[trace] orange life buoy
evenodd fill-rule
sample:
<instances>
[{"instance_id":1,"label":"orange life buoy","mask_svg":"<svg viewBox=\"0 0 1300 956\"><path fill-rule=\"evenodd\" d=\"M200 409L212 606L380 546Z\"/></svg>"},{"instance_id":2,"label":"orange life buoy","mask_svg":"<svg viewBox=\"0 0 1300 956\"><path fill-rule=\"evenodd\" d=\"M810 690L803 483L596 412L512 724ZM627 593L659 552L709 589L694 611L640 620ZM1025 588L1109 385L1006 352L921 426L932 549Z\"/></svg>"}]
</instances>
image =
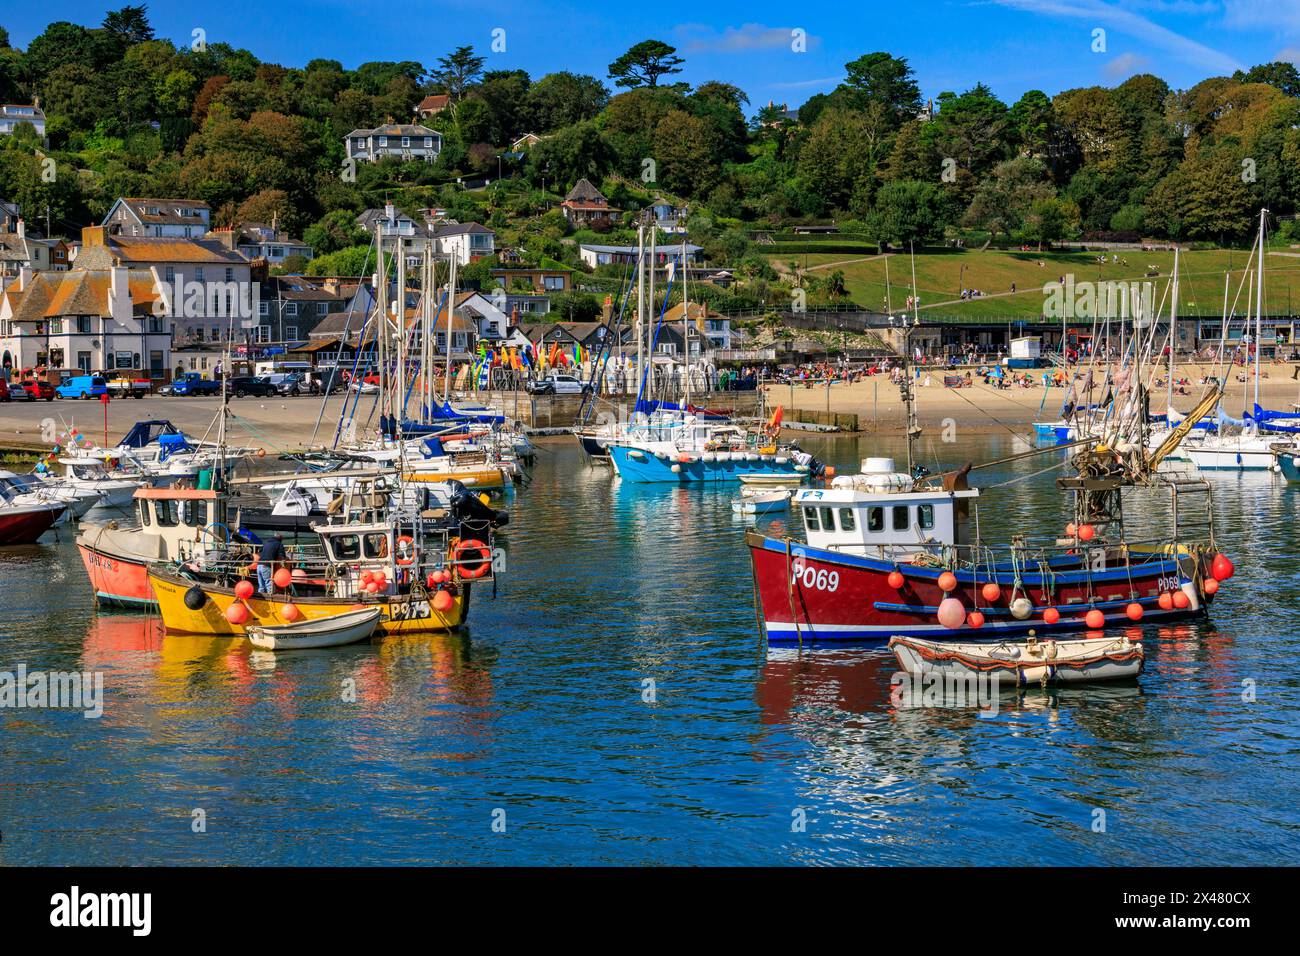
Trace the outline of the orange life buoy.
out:
<instances>
[{"instance_id":1,"label":"orange life buoy","mask_svg":"<svg viewBox=\"0 0 1300 956\"><path fill-rule=\"evenodd\" d=\"M395 560L397 565L402 566L409 566L414 563L416 556L416 551L414 541L412 537L408 535L401 535L396 539L395 546ZM406 556L402 557L405 552Z\"/></svg>"},{"instance_id":2,"label":"orange life buoy","mask_svg":"<svg viewBox=\"0 0 1300 956\"><path fill-rule=\"evenodd\" d=\"M482 542L475 539L470 539L457 544L454 549L454 557L459 575L466 579L477 579L487 573L491 564L491 553L489 548ZM471 559L467 562L463 554L468 551L477 553L477 561Z\"/></svg>"}]
</instances>

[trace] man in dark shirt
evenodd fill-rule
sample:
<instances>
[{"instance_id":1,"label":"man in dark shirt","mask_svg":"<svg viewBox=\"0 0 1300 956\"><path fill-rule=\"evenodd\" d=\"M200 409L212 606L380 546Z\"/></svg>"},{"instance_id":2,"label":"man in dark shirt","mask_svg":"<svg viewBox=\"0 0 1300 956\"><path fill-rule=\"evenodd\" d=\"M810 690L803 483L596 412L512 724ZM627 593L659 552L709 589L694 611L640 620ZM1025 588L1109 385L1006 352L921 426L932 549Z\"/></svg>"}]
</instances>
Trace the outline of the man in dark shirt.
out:
<instances>
[{"instance_id":1,"label":"man in dark shirt","mask_svg":"<svg viewBox=\"0 0 1300 956\"><path fill-rule=\"evenodd\" d=\"M282 536L278 534L262 543L257 570L259 590L267 594L273 593L273 576L276 569L276 562L285 560L285 553Z\"/></svg>"}]
</instances>

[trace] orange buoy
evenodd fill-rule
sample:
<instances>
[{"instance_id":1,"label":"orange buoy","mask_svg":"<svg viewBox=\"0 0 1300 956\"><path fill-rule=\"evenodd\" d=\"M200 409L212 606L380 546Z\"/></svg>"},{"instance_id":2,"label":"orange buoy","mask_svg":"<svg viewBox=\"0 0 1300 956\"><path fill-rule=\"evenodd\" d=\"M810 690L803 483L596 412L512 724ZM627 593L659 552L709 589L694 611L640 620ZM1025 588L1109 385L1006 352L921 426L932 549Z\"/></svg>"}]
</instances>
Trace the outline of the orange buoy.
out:
<instances>
[{"instance_id":1,"label":"orange buoy","mask_svg":"<svg viewBox=\"0 0 1300 956\"><path fill-rule=\"evenodd\" d=\"M1212 596L1217 593L1220 587L1220 583L1216 578L1210 577L1205 580L1203 584L1203 591L1208 596Z\"/></svg>"},{"instance_id":2,"label":"orange buoy","mask_svg":"<svg viewBox=\"0 0 1300 956\"><path fill-rule=\"evenodd\" d=\"M226 620L235 625L243 625L247 620L249 616L249 610L246 605L238 602L234 602L228 607L225 613Z\"/></svg>"},{"instance_id":3,"label":"orange buoy","mask_svg":"<svg viewBox=\"0 0 1300 956\"><path fill-rule=\"evenodd\" d=\"M368 584L373 578L373 572L369 569L361 571L359 578L359 582L363 585Z\"/></svg>"},{"instance_id":4,"label":"orange buoy","mask_svg":"<svg viewBox=\"0 0 1300 956\"><path fill-rule=\"evenodd\" d=\"M1043 613L1043 619L1046 624L1053 625L1059 622L1060 618L1060 612L1054 607L1048 607Z\"/></svg>"},{"instance_id":5,"label":"orange buoy","mask_svg":"<svg viewBox=\"0 0 1300 956\"><path fill-rule=\"evenodd\" d=\"M953 572L945 571L938 578L938 585L944 593L954 591L957 585L957 580Z\"/></svg>"},{"instance_id":6,"label":"orange buoy","mask_svg":"<svg viewBox=\"0 0 1300 956\"><path fill-rule=\"evenodd\" d=\"M289 587L293 580L291 571L286 568L280 568L273 574L273 581L276 586L283 589Z\"/></svg>"},{"instance_id":7,"label":"orange buoy","mask_svg":"<svg viewBox=\"0 0 1300 956\"><path fill-rule=\"evenodd\" d=\"M240 600L246 600L254 594L255 588L251 581L245 580L241 580L236 583L234 590L235 596Z\"/></svg>"},{"instance_id":8,"label":"orange buoy","mask_svg":"<svg viewBox=\"0 0 1300 956\"><path fill-rule=\"evenodd\" d=\"M1077 526L1072 522L1067 524L1065 530L1066 536L1072 538L1077 536Z\"/></svg>"},{"instance_id":9,"label":"orange buoy","mask_svg":"<svg viewBox=\"0 0 1300 956\"><path fill-rule=\"evenodd\" d=\"M984 600L989 603L993 603L999 600L1001 596L1001 590L999 585L995 582L991 582L984 584L981 592Z\"/></svg>"},{"instance_id":10,"label":"orange buoy","mask_svg":"<svg viewBox=\"0 0 1300 956\"><path fill-rule=\"evenodd\" d=\"M982 627L985 622L985 617L983 613L977 610L973 610L967 615L966 622L969 627L976 629Z\"/></svg>"},{"instance_id":11,"label":"orange buoy","mask_svg":"<svg viewBox=\"0 0 1300 956\"><path fill-rule=\"evenodd\" d=\"M1128 604L1126 608L1126 614L1128 618L1134 621L1140 620L1143 616L1144 610L1141 604L1135 601Z\"/></svg>"},{"instance_id":12,"label":"orange buoy","mask_svg":"<svg viewBox=\"0 0 1300 956\"><path fill-rule=\"evenodd\" d=\"M1172 592L1172 600L1173 606L1177 609L1187 609L1190 605L1190 599L1186 593L1181 590Z\"/></svg>"},{"instance_id":13,"label":"orange buoy","mask_svg":"<svg viewBox=\"0 0 1300 956\"><path fill-rule=\"evenodd\" d=\"M1088 611L1085 617L1085 622L1088 628L1098 630L1104 627L1105 623L1105 614L1100 610L1095 608Z\"/></svg>"},{"instance_id":14,"label":"orange buoy","mask_svg":"<svg viewBox=\"0 0 1300 956\"><path fill-rule=\"evenodd\" d=\"M298 620L303 616L301 610L295 604L287 603L281 609L280 614L286 622L292 623Z\"/></svg>"},{"instance_id":15,"label":"orange buoy","mask_svg":"<svg viewBox=\"0 0 1300 956\"><path fill-rule=\"evenodd\" d=\"M830 478L835 477L836 473L836 469L832 466L825 466L823 473L823 477Z\"/></svg>"},{"instance_id":16,"label":"orange buoy","mask_svg":"<svg viewBox=\"0 0 1300 956\"><path fill-rule=\"evenodd\" d=\"M379 585L373 580L364 585L364 590L369 593L377 593L379 590Z\"/></svg>"},{"instance_id":17,"label":"orange buoy","mask_svg":"<svg viewBox=\"0 0 1300 956\"><path fill-rule=\"evenodd\" d=\"M887 582L892 589L901 590L905 583L904 575L900 572L895 570L890 572L887 578Z\"/></svg>"},{"instance_id":18,"label":"orange buoy","mask_svg":"<svg viewBox=\"0 0 1300 956\"><path fill-rule=\"evenodd\" d=\"M452 608L453 602L452 596L448 591L440 590L434 594L432 601L433 608L440 613L444 613Z\"/></svg>"},{"instance_id":19,"label":"orange buoy","mask_svg":"<svg viewBox=\"0 0 1300 956\"><path fill-rule=\"evenodd\" d=\"M1164 611L1172 610L1174 606L1172 595L1168 592L1162 592L1158 598L1158 606Z\"/></svg>"},{"instance_id":20,"label":"orange buoy","mask_svg":"<svg viewBox=\"0 0 1300 956\"><path fill-rule=\"evenodd\" d=\"M1081 541L1091 541L1095 536L1096 532L1095 527L1089 524L1084 524L1079 526L1078 531L1078 536Z\"/></svg>"}]
</instances>

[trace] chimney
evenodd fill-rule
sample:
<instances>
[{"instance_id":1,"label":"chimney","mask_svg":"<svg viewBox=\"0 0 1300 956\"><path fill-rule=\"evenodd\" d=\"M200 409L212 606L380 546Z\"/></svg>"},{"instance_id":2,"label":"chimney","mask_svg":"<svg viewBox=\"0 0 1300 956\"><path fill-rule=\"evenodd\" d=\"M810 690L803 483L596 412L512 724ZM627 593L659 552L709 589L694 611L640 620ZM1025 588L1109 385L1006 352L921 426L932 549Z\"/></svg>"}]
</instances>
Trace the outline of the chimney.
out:
<instances>
[{"instance_id":1,"label":"chimney","mask_svg":"<svg viewBox=\"0 0 1300 956\"><path fill-rule=\"evenodd\" d=\"M25 239L25 221L21 218L19 218L16 225L17 235L19 239Z\"/></svg>"},{"instance_id":2,"label":"chimney","mask_svg":"<svg viewBox=\"0 0 1300 956\"><path fill-rule=\"evenodd\" d=\"M129 273L127 268L123 266L118 258L114 258L113 264L110 270L110 284L108 308L109 314L115 318L122 316L129 316L132 311L129 290Z\"/></svg>"},{"instance_id":3,"label":"chimney","mask_svg":"<svg viewBox=\"0 0 1300 956\"><path fill-rule=\"evenodd\" d=\"M390 202L386 202L385 209L385 217L390 227L395 226L396 213L394 205Z\"/></svg>"},{"instance_id":4,"label":"chimney","mask_svg":"<svg viewBox=\"0 0 1300 956\"><path fill-rule=\"evenodd\" d=\"M83 227L82 232L82 247L105 246L105 228L101 225Z\"/></svg>"},{"instance_id":5,"label":"chimney","mask_svg":"<svg viewBox=\"0 0 1300 956\"><path fill-rule=\"evenodd\" d=\"M20 292L25 291L33 276L33 271L29 265L24 265L20 267L18 275L18 288Z\"/></svg>"},{"instance_id":6,"label":"chimney","mask_svg":"<svg viewBox=\"0 0 1300 956\"><path fill-rule=\"evenodd\" d=\"M611 319L612 313L612 297L608 295L605 298L602 308L602 322L608 325Z\"/></svg>"}]
</instances>

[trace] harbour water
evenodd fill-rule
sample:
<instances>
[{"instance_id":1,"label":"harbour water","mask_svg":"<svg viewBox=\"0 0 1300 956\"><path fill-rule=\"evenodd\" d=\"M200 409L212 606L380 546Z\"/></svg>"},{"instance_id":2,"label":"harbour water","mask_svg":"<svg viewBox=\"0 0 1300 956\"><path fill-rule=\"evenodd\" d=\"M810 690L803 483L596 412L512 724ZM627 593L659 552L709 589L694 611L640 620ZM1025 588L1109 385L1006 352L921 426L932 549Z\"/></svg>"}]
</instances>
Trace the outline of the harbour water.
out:
<instances>
[{"instance_id":1,"label":"harbour water","mask_svg":"<svg viewBox=\"0 0 1300 956\"><path fill-rule=\"evenodd\" d=\"M334 650L271 655L228 640L163 636L156 617L96 613L72 537L0 555L0 671L98 671L104 674L104 714L95 720L68 709L0 709L0 862L7 864L942 864L1262 864L1291 862L1300 843L1300 565L1294 538L1300 489L1265 474L1215 475L1219 544L1238 566L1206 622L1142 629L1149 663L1137 684L1002 694L992 717L968 707L907 707L891 698L892 654L881 647L766 650L757 636L743 522L729 508L735 489L620 485L567 442L544 445L530 484L515 494L506 535L508 573L498 595L476 591L466 635L383 640ZM986 493L979 516L986 537L1047 533L1067 521L1045 458L979 472L976 485L1027 479ZM926 449L948 467L1022 451L1010 437L975 438ZM882 446L871 438L809 438L804 447L843 469Z\"/></svg>"}]
</instances>

